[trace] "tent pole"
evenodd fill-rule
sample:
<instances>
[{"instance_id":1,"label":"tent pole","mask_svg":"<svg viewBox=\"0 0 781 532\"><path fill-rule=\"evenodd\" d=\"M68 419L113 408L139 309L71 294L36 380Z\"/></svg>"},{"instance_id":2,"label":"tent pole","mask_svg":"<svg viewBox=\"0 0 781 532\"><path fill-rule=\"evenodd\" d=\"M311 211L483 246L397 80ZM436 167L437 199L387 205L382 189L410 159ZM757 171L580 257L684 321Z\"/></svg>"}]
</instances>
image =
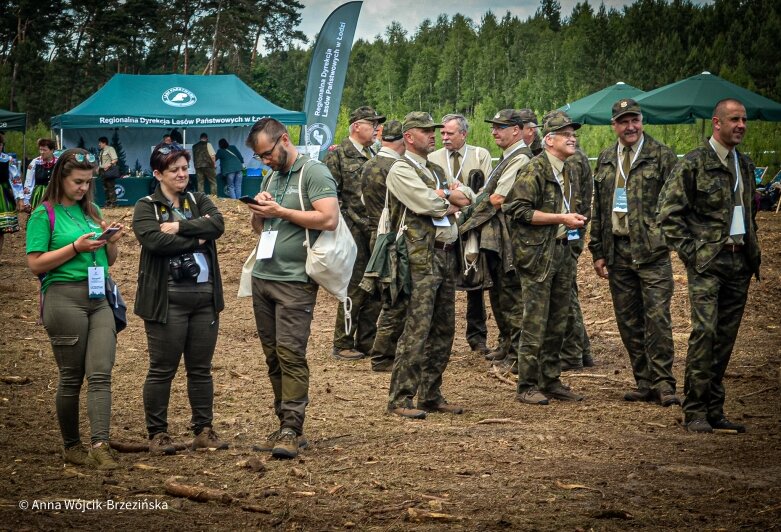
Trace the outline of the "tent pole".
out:
<instances>
[{"instance_id":1,"label":"tent pole","mask_svg":"<svg viewBox=\"0 0 781 532\"><path fill-rule=\"evenodd\" d=\"M185 144L186 146L186 133L187 129L185 128L183 128L183 148Z\"/></svg>"}]
</instances>

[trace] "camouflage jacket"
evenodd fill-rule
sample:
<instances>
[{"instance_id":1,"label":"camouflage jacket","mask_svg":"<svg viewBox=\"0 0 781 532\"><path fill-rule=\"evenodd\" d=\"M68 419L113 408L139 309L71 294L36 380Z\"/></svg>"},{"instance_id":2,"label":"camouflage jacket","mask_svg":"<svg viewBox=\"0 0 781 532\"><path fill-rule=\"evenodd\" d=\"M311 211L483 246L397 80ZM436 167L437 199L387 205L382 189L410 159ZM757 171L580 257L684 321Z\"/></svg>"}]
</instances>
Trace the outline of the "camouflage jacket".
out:
<instances>
[{"instance_id":1,"label":"camouflage jacket","mask_svg":"<svg viewBox=\"0 0 781 532\"><path fill-rule=\"evenodd\" d=\"M566 172L570 179L574 180L576 179L580 186L580 196L582 200L578 205L577 212L587 218L586 224L583 228L579 230L580 240L569 242L569 246L576 260L582 252L585 246L585 238L588 224L591 219L592 211L592 204L593 180L591 167L587 154L580 149L565 161Z\"/></svg>"},{"instance_id":2,"label":"camouflage jacket","mask_svg":"<svg viewBox=\"0 0 781 532\"><path fill-rule=\"evenodd\" d=\"M549 213L561 213L563 202L561 187L555 177L552 167L544 152L531 160L519 173L515 182L502 207L512 239L514 258L514 265L517 272L533 277L538 281L544 280L550 270L558 225L531 225L534 210ZM573 212L582 212L584 200L581 196L581 186L576 176L570 176L571 168L565 163L564 170L571 179Z\"/></svg>"},{"instance_id":3,"label":"camouflage jacket","mask_svg":"<svg viewBox=\"0 0 781 532\"><path fill-rule=\"evenodd\" d=\"M643 145L630 170L626 184L626 190L628 210L627 214L632 260L634 264L642 264L655 261L669 252L662 237L661 230L656 220L659 195L666 180L677 161L675 154L671 149L644 133ZM612 212L614 192L618 169L617 142L600 152L594 177L594 191L593 214L589 247L593 260L604 259L610 267L614 261Z\"/></svg>"},{"instance_id":4,"label":"camouflage jacket","mask_svg":"<svg viewBox=\"0 0 781 532\"><path fill-rule=\"evenodd\" d=\"M391 221L391 231L399 232L403 216L404 235L410 269L433 274L433 257L436 232L431 216L417 214L408 208L392 194L389 194L389 202ZM447 181L444 170L439 166L429 161L425 164L429 170L440 177L440 182L446 186ZM412 166L422 181L433 190L437 190L437 183L416 167ZM447 217L452 225L456 224L454 214ZM394 164L406 164L402 158Z\"/></svg>"},{"instance_id":5,"label":"camouflage jacket","mask_svg":"<svg viewBox=\"0 0 781 532\"><path fill-rule=\"evenodd\" d=\"M525 155L531 159L533 156L529 147L523 146L497 165L491 175L491 179L476 199L474 208L468 208L464 218L459 227L460 234L465 235L468 231L478 229L480 236L480 248L498 253L502 259L504 271L508 272L514 270L513 261L512 244L504 215L501 210L497 210L490 201L490 196L495 193L504 168L520 155Z\"/></svg>"},{"instance_id":6,"label":"camouflage jacket","mask_svg":"<svg viewBox=\"0 0 781 532\"><path fill-rule=\"evenodd\" d=\"M391 166L399 157L391 157L379 154L366 162L361 171L361 182L362 198L364 206L364 211L372 232L376 231L385 203L387 187L386 186L386 179Z\"/></svg>"},{"instance_id":7,"label":"camouflage jacket","mask_svg":"<svg viewBox=\"0 0 781 532\"><path fill-rule=\"evenodd\" d=\"M710 262L722 249L729 236L734 204L733 190L734 180L730 171L722 164L713 148L706 141L705 145L692 150L674 167L661 193L659 203L659 222L668 245L677 252L686 266L692 266L700 273L706 271ZM744 225L747 232L744 236L745 252L751 272L759 279L761 256L757 237L756 212L753 200L755 190L754 163L744 154L737 152L743 185Z\"/></svg>"},{"instance_id":8,"label":"camouflage jacket","mask_svg":"<svg viewBox=\"0 0 781 532\"><path fill-rule=\"evenodd\" d=\"M345 218L349 218L353 222L364 232L368 235L371 230L361 198L361 167L368 161L367 157L356 149L348 136L334 149L328 153L324 161L335 180L337 185L337 192L340 203L340 208Z\"/></svg>"}]
</instances>

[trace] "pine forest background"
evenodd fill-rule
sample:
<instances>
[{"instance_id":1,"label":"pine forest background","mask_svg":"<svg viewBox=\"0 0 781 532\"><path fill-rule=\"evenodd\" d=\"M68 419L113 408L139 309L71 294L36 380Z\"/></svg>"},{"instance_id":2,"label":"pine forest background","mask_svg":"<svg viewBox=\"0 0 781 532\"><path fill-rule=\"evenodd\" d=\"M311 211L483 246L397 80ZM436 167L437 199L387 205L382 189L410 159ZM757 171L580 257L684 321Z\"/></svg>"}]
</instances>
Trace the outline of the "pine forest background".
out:
<instances>
[{"instance_id":1,"label":"pine forest background","mask_svg":"<svg viewBox=\"0 0 781 532\"><path fill-rule=\"evenodd\" d=\"M426 110L437 118L449 112L462 112L473 122L469 141L499 153L483 120L504 107L530 107L540 115L621 80L646 91L706 70L776 101L781 101L781 63L778 42L781 37L781 3L777 0L718 0L702 5L686 1L640 0L619 10L587 2L577 3L571 13L563 13L557 0L542 0L536 14L526 19L488 11L477 21L458 15L422 21L417 28L408 29L393 21L371 41L360 39L353 46L335 139L346 136L348 110L368 104L389 117L401 119L410 110ZM34 155L36 137L49 136L49 117L69 110L95 92L115 73L235 74L263 96L286 109L302 110L307 73L315 37L298 31L303 5L295 0L126 0L122 3L91 0L5 0L0 19L0 107L30 114L26 153ZM752 122L744 146L759 165L769 165L774 175L781 159L781 127L778 123ZM711 128L701 122L695 125L647 126L645 130L682 154L694 147ZM603 126L586 126L581 133L581 145L592 158L615 139L611 129ZM21 153L21 133L8 133L7 150Z\"/></svg>"}]
</instances>

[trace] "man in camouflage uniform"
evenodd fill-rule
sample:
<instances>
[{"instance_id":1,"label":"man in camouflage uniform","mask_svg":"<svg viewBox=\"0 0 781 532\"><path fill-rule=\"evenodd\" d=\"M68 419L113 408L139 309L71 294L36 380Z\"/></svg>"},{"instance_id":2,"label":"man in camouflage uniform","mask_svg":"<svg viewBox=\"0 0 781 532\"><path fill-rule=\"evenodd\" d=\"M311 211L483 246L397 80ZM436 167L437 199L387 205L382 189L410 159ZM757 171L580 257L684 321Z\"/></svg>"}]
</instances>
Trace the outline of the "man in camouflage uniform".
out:
<instances>
[{"instance_id":1,"label":"man in camouflage uniform","mask_svg":"<svg viewBox=\"0 0 781 532\"><path fill-rule=\"evenodd\" d=\"M370 245L373 250L377 235L377 229L383 209L389 199L386 184L387 176L391 166L405 154L405 148L402 132L402 124L396 120L390 120L384 126L382 132L382 146L376 156L371 159L363 166L361 174L363 199L366 215L373 228ZM403 330L407 309L406 300L393 305L389 297L384 299L381 312L377 324L377 329L373 345L370 352L372 371L382 372L391 370L395 356L397 341Z\"/></svg>"},{"instance_id":2,"label":"man in camouflage uniform","mask_svg":"<svg viewBox=\"0 0 781 532\"><path fill-rule=\"evenodd\" d=\"M524 108L519 111L523 121L523 140L535 156L539 155L543 151L541 141L538 132L538 121L535 113L530 108Z\"/></svg>"},{"instance_id":3,"label":"man in camouflage uniform","mask_svg":"<svg viewBox=\"0 0 781 532\"><path fill-rule=\"evenodd\" d=\"M676 251L686 267L691 311L692 330L689 338L685 375L683 408L687 430L701 433L721 429L745 433L746 427L726 420L723 409L725 396L723 379L732 351L744 310L752 273L759 279L760 251L757 238L753 197L755 189L753 161L736 149L746 132L746 108L736 99L725 99L716 105L712 118L713 134L704 145L691 151L675 166L662 191L659 206L659 220L668 245Z\"/></svg>"},{"instance_id":4,"label":"man in camouflage uniform","mask_svg":"<svg viewBox=\"0 0 781 532\"><path fill-rule=\"evenodd\" d=\"M356 360L364 357L369 351L373 343L376 330L376 323L381 307L381 301L363 290L359 286L372 251L370 247L371 232L376 229L367 218L361 198L361 167L374 156L371 148L378 126L385 121L385 117L380 115L372 107L364 106L356 109L349 116L349 135L326 156L325 163L336 181L341 212L357 245L357 254L351 279L348 288L348 296L352 301L352 309L350 313L352 327L349 334L345 333L343 304L338 303L334 334L332 355L337 359L348 360Z\"/></svg>"},{"instance_id":5,"label":"man in camouflage uniform","mask_svg":"<svg viewBox=\"0 0 781 532\"><path fill-rule=\"evenodd\" d=\"M665 407L681 403L675 394L676 381L672 373L674 350L671 325L670 304L673 291L672 270L669 253L656 220L656 214L660 191L677 160L673 151L643 132L641 108L633 99L622 99L613 104L611 124L619 140L600 154L595 173L593 217L589 246L597 275L608 280L620 335L628 353L637 387L623 396L626 401L656 401Z\"/></svg>"},{"instance_id":6,"label":"man in camouflage uniform","mask_svg":"<svg viewBox=\"0 0 781 532\"><path fill-rule=\"evenodd\" d=\"M458 114L447 114L442 119L443 126L440 133L444 147L431 153L428 159L444 169L448 178L455 179L468 186L470 173L474 170L480 170L485 178L490 174L492 167L490 153L484 148L466 144L469 126L465 116ZM490 352L486 345L487 340L486 313L484 300L483 289L466 290L467 301L466 310L466 339L471 349L484 355Z\"/></svg>"},{"instance_id":7,"label":"man in camouflage uniform","mask_svg":"<svg viewBox=\"0 0 781 532\"><path fill-rule=\"evenodd\" d=\"M577 262L585 246L586 227L579 229L580 239L571 241L569 246L576 264L576 273L572 278L571 304L564 341L561 353L561 370L565 371L594 366L589 337L584 326L582 311L580 306L577 279ZM565 164L569 175L580 183L582 200L578 212L584 216L588 222L591 217L591 201L593 189L593 176L588 157L579 147L576 152L566 160Z\"/></svg>"},{"instance_id":8,"label":"man in camouflage uniform","mask_svg":"<svg viewBox=\"0 0 781 532\"><path fill-rule=\"evenodd\" d=\"M512 244L505 219L501 208L520 170L530 161L532 154L522 139L523 123L519 112L514 109L503 109L486 122L492 124L492 134L496 143L503 151L499 163L487 177L484 186L472 212L459 228L462 235L474 229L479 231L481 253L485 254L488 273L492 282L489 292L491 305L499 332L499 346L485 357L500 365L504 370L517 372L518 343L520 339L523 308L520 283L513 264Z\"/></svg>"},{"instance_id":9,"label":"man in camouflage uniform","mask_svg":"<svg viewBox=\"0 0 781 532\"><path fill-rule=\"evenodd\" d=\"M390 413L404 417L423 419L427 412L463 413L463 408L446 402L440 390L443 373L449 360L455 330L455 269L457 265L458 233L454 213L470 203L474 195L468 187L445 176L443 169L427 160L427 156L435 148L434 131L441 124L436 124L427 112L411 112L405 118L402 127L406 149L405 156L391 166L386 183L390 193L391 231L402 229L409 262L411 291L408 297L408 311L403 331L399 339L391 377L388 407ZM417 408L413 408L412 400L417 393Z\"/></svg>"},{"instance_id":10,"label":"man in camouflage uniform","mask_svg":"<svg viewBox=\"0 0 781 532\"><path fill-rule=\"evenodd\" d=\"M544 117L543 140L544 151L521 170L502 207L512 234L516 270L519 274L523 293L523 316L518 368L518 401L528 404L547 405L550 398L565 401L578 401L584 398L574 393L560 381L560 354L568 316L572 278L575 273L575 262L568 242L581 238L579 230L585 226L585 217L579 213L583 199L580 193L580 183L569 175L564 161L576 152L575 130L581 125L572 121L566 113L555 111Z\"/></svg>"}]
</instances>

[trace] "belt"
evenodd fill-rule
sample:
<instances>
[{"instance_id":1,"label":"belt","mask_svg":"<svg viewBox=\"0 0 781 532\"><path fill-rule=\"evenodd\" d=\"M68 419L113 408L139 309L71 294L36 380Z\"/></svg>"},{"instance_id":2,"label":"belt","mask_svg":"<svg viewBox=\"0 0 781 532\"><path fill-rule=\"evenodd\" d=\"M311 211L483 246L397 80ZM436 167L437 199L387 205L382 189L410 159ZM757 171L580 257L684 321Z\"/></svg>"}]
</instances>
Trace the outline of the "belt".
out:
<instances>
[{"instance_id":1,"label":"belt","mask_svg":"<svg viewBox=\"0 0 781 532\"><path fill-rule=\"evenodd\" d=\"M556 244L562 245L564 246L568 246L568 240L565 236L565 238L556 239Z\"/></svg>"},{"instance_id":2,"label":"belt","mask_svg":"<svg viewBox=\"0 0 781 532\"><path fill-rule=\"evenodd\" d=\"M630 237L627 235L613 235L614 240L618 240L626 242L628 242L630 241Z\"/></svg>"},{"instance_id":3,"label":"belt","mask_svg":"<svg viewBox=\"0 0 781 532\"><path fill-rule=\"evenodd\" d=\"M732 253L737 253L742 252L745 246L742 244L724 244L722 251L726 251Z\"/></svg>"},{"instance_id":4,"label":"belt","mask_svg":"<svg viewBox=\"0 0 781 532\"><path fill-rule=\"evenodd\" d=\"M434 244L434 249L436 249L441 250L446 252L451 250L455 247L455 243L445 243L437 241L435 241Z\"/></svg>"}]
</instances>

